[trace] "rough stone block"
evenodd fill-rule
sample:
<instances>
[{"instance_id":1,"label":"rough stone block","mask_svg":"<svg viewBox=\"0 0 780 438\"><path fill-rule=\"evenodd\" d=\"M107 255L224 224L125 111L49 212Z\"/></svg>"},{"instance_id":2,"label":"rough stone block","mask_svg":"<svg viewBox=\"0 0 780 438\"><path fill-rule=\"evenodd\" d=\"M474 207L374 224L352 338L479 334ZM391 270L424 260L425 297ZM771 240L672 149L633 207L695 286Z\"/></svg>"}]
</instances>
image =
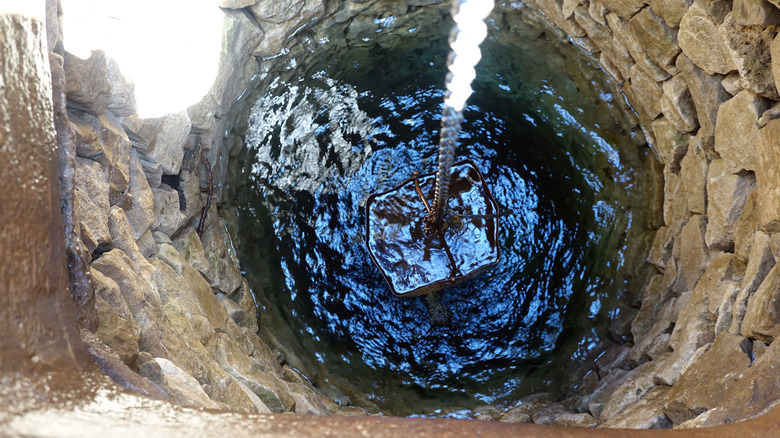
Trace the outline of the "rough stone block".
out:
<instances>
[{"instance_id":1,"label":"rough stone block","mask_svg":"<svg viewBox=\"0 0 780 438\"><path fill-rule=\"evenodd\" d=\"M691 214L706 214L707 198L706 188L709 165L709 160L702 144L701 137L697 135L689 143L688 151L682 159L680 163L680 177L685 189L686 203Z\"/></svg>"},{"instance_id":2,"label":"rough stone block","mask_svg":"<svg viewBox=\"0 0 780 438\"><path fill-rule=\"evenodd\" d=\"M737 24L742 26L759 25L780 25L780 9L765 0L734 0L733 10Z\"/></svg>"},{"instance_id":3,"label":"rough stone block","mask_svg":"<svg viewBox=\"0 0 780 438\"><path fill-rule=\"evenodd\" d=\"M757 198L757 190L753 190L749 195L742 213L734 226L733 231L735 246L735 254L742 262L747 262L753 241L753 234L759 227L758 211L756 202Z\"/></svg>"},{"instance_id":4,"label":"rough stone block","mask_svg":"<svg viewBox=\"0 0 780 438\"><path fill-rule=\"evenodd\" d=\"M688 133L697 129L699 125L696 112L691 95L685 80L682 75L678 74L663 83L663 96L661 100L661 107L663 112L666 117L680 133Z\"/></svg>"},{"instance_id":5,"label":"rough stone block","mask_svg":"<svg viewBox=\"0 0 780 438\"><path fill-rule=\"evenodd\" d=\"M104 152L102 143L99 139L96 131L92 126L82 121L71 112L69 116L74 135L74 142L76 146L76 155L83 158L94 159Z\"/></svg>"},{"instance_id":6,"label":"rough stone block","mask_svg":"<svg viewBox=\"0 0 780 438\"><path fill-rule=\"evenodd\" d=\"M751 172L732 173L729 165L722 159L717 159L712 161L709 168L707 184L707 192L708 196L707 213L709 220L707 227L706 238L707 244L710 249L716 250L733 251L734 247L733 234L733 226L742 212L748 195L756 186L756 175Z\"/></svg>"},{"instance_id":7,"label":"rough stone block","mask_svg":"<svg viewBox=\"0 0 780 438\"><path fill-rule=\"evenodd\" d=\"M623 20L628 20L642 8L646 3L642 0L603 0L603 4L608 10L612 11Z\"/></svg>"},{"instance_id":8,"label":"rough stone block","mask_svg":"<svg viewBox=\"0 0 780 438\"><path fill-rule=\"evenodd\" d=\"M780 91L780 35L776 35L772 42L770 45L771 71L773 76L776 89Z\"/></svg>"},{"instance_id":9,"label":"rough stone block","mask_svg":"<svg viewBox=\"0 0 780 438\"><path fill-rule=\"evenodd\" d=\"M735 418L750 418L766 411L771 407L777 405L777 394L780 390L780 382L777 378L777 370L780 366L780 344L773 342L760 358L754 358L749 368L745 371L743 376L732 389L727 396L722 398L717 408L710 410L707 418L699 424L703 427L715 426L727 423L733 422Z\"/></svg>"},{"instance_id":10,"label":"rough stone block","mask_svg":"<svg viewBox=\"0 0 780 438\"><path fill-rule=\"evenodd\" d=\"M629 30L640 44L643 49L654 63L663 68L673 64L676 57L681 50L677 44L677 31L666 24L662 18L655 14L651 7L646 7L634 16L628 22L628 26Z\"/></svg>"},{"instance_id":11,"label":"rough stone block","mask_svg":"<svg viewBox=\"0 0 780 438\"><path fill-rule=\"evenodd\" d=\"M678 35L678 44L687 57L697 66L710 74L726 74L737 68L724 42L724 38L718 19L712 15L712 11L709 4L706 0L696 0L682 18Z\"/></svg>"},{"instance_id":12,"label":"rough stone block","mask_svg":"<svg viewBox=\"0 0 780 438\"><path fill-rule=\"evenodd\" d=\"M744 318L741 325L740 332L743 336L753 339L758 339L771 343L780 332L780 265L775 264L763 280L753 295L748 300Z\"/></svg>"},{"instance_id":13,"label":"rough stone block","mask_svg":"<svg viewBox=\"0 0 780 438\"><path fill-rule=\"evenodd\" d=\"M108 62L108 71L111 87L111 94L109 103L107 107L113 114L119 117L137 113L137 107L134 90L135 86L133 82L127 80L120 70L118 63L115 59L111 58Z\"/></svg>"},{"instance_id":14,"label":"rough stone block","mask_svg":"<svg viewBox=\"0 0 780 438\"><path fill-rule=\"evenodd\" d=\"M677 56L676 64L685 80L695 107L697 119L700 127L697 133L703 141L712 142L715 130L718 109L722 103L730 99L730 94L722 87L720 76L708 74L698 67L684 54Z\"/></svg>"},{"instance_id":15,"label":"rough stone block","mask_svg":"<svg viewBox=\"0 0 780 438\"><path fill-rule=\"evenodd\" d=\"M691 217L687 224L683 228L679 237L680 252L679 257L679 261L687 289L692 290L709 262L710 254L705 243L705 236L707 225L707 220L706 216L696 215Z\"/></svg>"},{"instance_id":16,"label":"rough stone block","mask_svg":"<svg viewBox=\"0 0 780 438\"><path fill-rule=\"evenodd\" d=\"M662 17L667 25L672 28L678 28L682 18L693 2L693 0L650 0L649 4L655 13Z\"/></svg>"},{"instance_id":17,"label":"rough stone block","mask_svg":"<svg viewBox=\"0 0 780 438\"><path fill-rule=\"evenodd\" d=\"M733 334L740 334L743 321L745 317L749 301L759 287L763 282L769 272L775 266L775 260L770 247L770 237L761 231L756 231L753 235L753 240L743 281L736 297L734 298L732 308L727 310L727 316L725 311L723 323L730 322L728 331ZM727 318L729 314L732 318Z\"/></svg>"},{"instance_id":18,"label":"rough stone block","mask_svg":"<svg viewBox=\"0 0 780 438\"><path fill-rule=\"evenodd\" d=\"M774 77L772 73L771 45L778 31L778 26L741 26L736 23L733 14L729 13L720 27L720 32L730 55L741 77L747 81L748 89L757 95L776 100L780 99L780 95L775 85Z\"/></svg>"},{"instance_id":19,"label":"rough stone block","mask_svg":"<svg viewBox=\"0 0 780 438\"><path fill-rule=\"evenodd\" d=\"M88 59L84 60L66 51L64 59L64 67L66 78L66 96L70 105L96 116L103 114L110 103L111 95L111 84L107 60L104 51L93 51Z\"/></svg>"},{"instance_id":20,"label":"rough stone block","mask_svg":"<svg viewBox=\"0 0 780 438\"><path fill-rule=\"evenodd\" d=\"M770 233L780 231L780 119L771 121L759 131L758 140L758 158L756 168L757 196L757 203L760 207L759 212L759 219L761 228Z\"/></svg>"},{"instance_id":21,"label":"rough stone block","mask_svg":"<svg viewBox=\"0 0 780 438\"><path fill-rule=\"evenodd\" d=\"M91 263L91 269L99 272L119 285L125 302L133 315L137 320L140 314L150 307L161 308L160 297L156 287L151 284L135 267L133 261L122 251L118 249L112 249Z\"/></svg>"},{"instance_id":22,"label":"rough stone block","mask_svg":"<svg viewBox=\"0 0 780 438\"><path fill-rule=\"evenodd\" d=\"M76 210L82 240L90 254L98 250L104 250L111 247L111 239L107 221L107 217L110 210L107 175L99 163L84 158L76 158L76 164L74 176L74 187Z\"/></svg>"},{"instance_id":23,"label":"rough stone block","mask_svg":"<svg viewBox=\"0 0 780 438\"><path fill-rule=\"evenodd\" d=\"M664 165L671 171L676 174L680 171L680 163L688 150L691 137L677 130L676 126L667 117L660 117L652 122L652 128L655 135L658 151Z\"/></svg>"},{"instance_id":24,"label":"rough stone block","mask_svg":"<svg viewBox=\"0 0 780 438\"><path fill-rule=\"evenodd\" d=\"M98 329L95 334L99 339L116 353L124 363L129 364L134 360L139 351L139 344L140 330L123 298L118 284L97 270L91 270L92 282L95 288L96 298L96 306L98 314Z\"/></svg>"},{"instance_id":25,"label":"rough stone block","mask_svg":"<svg viewBox=\"0 0 780 438\"><path fill-rule=\"evenodd\" d=\"M148 183L140 158L134 149L130 155L129 184L128 191L133 200L132 205L128 208L125 211L134 239L137 240L150 229L153 223L154 213L154 195Z\"/></svg>"},{"instance_id":26,"label":"rough stone block","mask_svg":"<svg viewBox=\"0 0 780 438\"><path fill-rule=\"evenodd\" d=\"M755 164L757 160L758 129L757 120L770 104L766 99L759 97L748 91L743 91L721 105L718 111L717 122L715 129L715 149L721 157L728 163L730 171L734 173L744 170L755 170Z\"/></svg>"},{"instance_id":27,"label":"rough stone block","mask_svg":"<svg viewBox=\"0 0 780 438\"><path fill-rule=\"evenodd\" d=\"M661 85L643 71L638 65L633 65L630 70L631 86L637 98L639 109L645 112L648 118L652 120L661 114L661 107L660 102L663 95L663 90Z\"/></svg>"},{"instance_id":28,"label":"rough stone block","mask_svg":"<svg viewBox=\"0 0 780 438\"><path fill-rule=\"evenodd\" d=\"M155 358L150 361L140 364L138 368L138 373L156 384L173 398L176 402L185 407L213 409L218 409L222 407L210 399L197 380L168 359L162 358Z\"/></svg>"},{"instance_id":29,"label":"rough stone block","mask_svg":"<svg viewBox=\"0 0 780 438\"><path fill-rule=\"evenodd\" d=\"M180 208L179 194L176 190L165 184L161 184L159 188L152 188L154 200L154 221L152 226L152 230L161 232L171 236L184 225L186 219Z\"/></svg>"},{"instance_id":30,"label":"rough stone block","mask_svg":"<svg viewBox=\"0 0 780 438\"><path fill-rule=\"evenodd\" d=\"M647 53L642 45L642 41L635 36L633 32L629 29L629 24L614 13L609 13L606 17L608 25L612 31L614 36L626 49L639 67L643 69L645 73L658 82L666 80L671 74L653 61Z\"/></svg>"},{"instance_id":31,"label":"rough stone block","mask_svg":"<svg viewBox=\"0 0 780 438\"><path fill-rule=\"evenodd\" d=\"M284 412L289 410L294 403L294 399L287 393L284 382L274 376L271 370L264 370L262 364L254 358L245 354L238 345L224 333L218 333L209 345L215 359L223 369L249 388L261 399L266 406L274 412Z\"/></svg>"},{"instance_id":32,"label":"rough stone block","mask_svg":"<svg viewBox=\"0 0 780 438\"><path fill-rule=\"evenodd\" d=\"M664 226L658 229L655 233L652 245L647 257L648 262L655 266L659 271L663 272L666 266L666 263L672 255L672 251L674 240L674 234L670 232L669 228Z\"/></svg>"},{"instance_id":33,"label":"rough stone block","mask_svg":"<svg viewBox=\"0 0 780 438\"><path fill-rule=\"evenodd\" d=\"M180 112L169 114L157 120L144 121L144 127L149 126L150 131L159 126L154 134L146 133L145 137L152 138L147 149L143 153L147 160L160 164L163 175L177 175L180 170L184 156L184 147L192 126L187 111L180 111Z\"/></svg>"},{"instance_id":34,"label":"rough stone block","mask_svg":"<svg viewBox=\"0 0 780 438\"><path fill-rule=\"evenodd\" d=\"M647 392L644 397L632 405L627 407L624 411L605 422L598 426L604 428L627 429L650 429L671 428L672 423L664 412L665 400L670 387L662 385L653 388Z\"/></svg>"},{"instance_id":35,"label":"rough stone block","mask_svg":"<svg viewBox=\"0 0 780 438\"><path fill-rule=\"evenodd\" d=\"M251 5L250 9L258 21L272 23L283 23L291 20L299 14L303 8L306 2L303 0L289 0L284 2L280 2L263 0Z\"/></svg>"},{"instance_id":36,"label":"rough stone block","mask_svg":"<svg viewBox=\"0 0 780 438\"><path fill-rule=\"evenodd\" d=\"M742 266L731 253L718 253L712 259L701 278L697 283L690 297L681 307L670 341L673 351L660 367L657 377L659 381L671 386L677 382L686 364L698 349L714 340L715 335L714 328L716 317L709 309L712 292L716 290L719 284L723 282L737 282L741 280L743 273Z\"/></svg>"},{"instance_id":37,"label":"rough stone block","mask_svg":"<svg viewBox=\"0 0 780 438\"><path fill-rule=\"evenodd\" d=\"M78 116L93 128L98 138L93 142L92 149L101 149L94 159L102 165L108 175L109 189L109 199L112 206L121 201L128 187L129 179L129 167L131 143L118 120L110 111L106 110L103 114L96 117L86 113L82 113Z\"/></svg>"},{"instance_id":38,"label":"rough stone block","mask_svg":"<svg viewBox=\"0 0 780 438\"><path fill-rule=\"evenodd\" d=\"M750 341L741 336L737 336L722 332L715 339L712 348L691 365L667 394L667 402L664 411L669 418L676 425L693 418L705 411L717 407L721 400L730 396L739 380L747 370L751 363L749 355L752 349Z\"/></svg>"}]
</instances>

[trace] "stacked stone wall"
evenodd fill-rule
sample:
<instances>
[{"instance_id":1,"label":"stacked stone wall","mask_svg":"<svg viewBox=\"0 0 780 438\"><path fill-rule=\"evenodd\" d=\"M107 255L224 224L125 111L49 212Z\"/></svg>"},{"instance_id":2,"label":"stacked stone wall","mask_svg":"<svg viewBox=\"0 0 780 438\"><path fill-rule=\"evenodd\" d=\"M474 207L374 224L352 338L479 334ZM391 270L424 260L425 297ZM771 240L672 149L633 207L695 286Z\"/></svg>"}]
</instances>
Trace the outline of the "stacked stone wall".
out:
<instances>
[{"instance_id":1,"label":"stacked stone wall","mask_svg":"<svg viewBox=\"0 0 780 438\"><path fill-rule=\"evenodd\" d=\"M780 379L768 377L780 359L774 337L778 335L780 280L776 263L780 248L780 188L780 134L778 86L780 82L779 4L761 0L653 0L648 3L642 0L531 0L525 6L535 8L571 37L571 41L598 58L600 67L622 85L624 95L637 114L640 125L664 170L663 225L657 230L648 260L657 272L644 288L640 312L632 325L633 343L607 352L605 357L620 357L609 369L599 368L588 395L571 397L569 407L592 414L603 427L693 427L717 425L757 415L776 404Z\"/></svg>"}]
</instances>

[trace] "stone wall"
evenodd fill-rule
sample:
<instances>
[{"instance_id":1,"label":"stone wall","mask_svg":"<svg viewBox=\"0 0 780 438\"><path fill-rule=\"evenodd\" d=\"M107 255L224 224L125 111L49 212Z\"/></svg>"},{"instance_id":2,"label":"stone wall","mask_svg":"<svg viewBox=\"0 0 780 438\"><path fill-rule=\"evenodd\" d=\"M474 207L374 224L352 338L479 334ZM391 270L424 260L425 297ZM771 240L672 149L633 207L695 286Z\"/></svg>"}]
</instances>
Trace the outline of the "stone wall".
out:
<instances>
[{"instance_id":1,"label":"stone wall","mask_svg":"<svg viewBox=\"0 0 780 438\"><path fill-rule=\"evenodd\" d=\"M778 383L771 370L780 357L773 342L780 313L775 304L780 289L775 257L780 256L779 159L774 151L779 146L780 112L771 56L780 50L777 34L780 10L763 0L652 0L649 5L640 0L539 0L507 4L504 13L535 14L537 9L582 48L597 57L601 67L623 85L623 91L663 170L663 218L648 259L658 272L645 287L642 306L632 326L633 342L605 352L563 401L534 397L504 412L487 409L485 417L527 422L632 427L707 426L747 418L773 406ZM133 371L158 385L170 398L184 405L254 412L289 411L325 414L353 413L318 395L276 352L257 337L254 301L239 269L225 221L211 207L199 235L202 208L206 205L209 167L215 180L211 205L219 206L229 156L239 145L223 143L231 108L262 64L282 51L290 38L315 19L345 22L374 1L293 0L287 3L247 0L222 0L226 21L219 78L205 100L189 109L157 119L137 118L131 88L114 62L98 51L84 61L68 54L50 42L50 49L62 55L75 156L76 251L89 269L95 296L80 300L84 324ZM440 1L408 1L414 7Z\"/></svg>"},{"instance_id":2,"label":"stone wall","mask_svg":"<svg viewBox=\"0 0 780 438\"><path fill-rule=\"evenodd\" d=\"M255 26L252 16L226 13L225 34L219 78L204 101L186 110L153 119L142 119L137 115L132 83L125 79L116 62L97 50L86 60L63 51L56 18L49 20L50 57L63 75L68 119L63 127L63 142L72 145L72 155L63 158L72 169L62 183L72 186L72 266L84 265L87 280L85 291L72 286L80 312L82 326L95 334L81 333L97 363L110 375L136 374L155 384L168 399L184 406L248 412L290 412L324 415L353 413L320 396L304 378L284 364L280 353L268 347L257 335L256 307L249 287L243 279L225 222L217 213L228 155L221 138L227 123L226 112L259 68L252 54L267 39L283 41L282 36ZM119 381L137 390L138 383L124 378ZM49 11L56 13L56 1L51 1Z\"/></svg>"},{"instance_id":3,"label":"stone wall","mask_svg":"<svg viewBox=\"0 0 780 438\"><path fill-rule=\"evenodd\" d=\"M623 85L623 91L664 171L663 224L657 231L648 260L658 271L643 290L642 307L632 326L633 344L613 349L602 356L612 364L584 377L591 380L586 394L568 398L570 408L592 414L603 427L693 427L717 425L754 416L774 406L780 380L770 377L780 357L773 339L777 333L780 268L776 268L780 238L779 190L780 110L778 90L780 78L779 4L760 0L650 0L535 0L526 2L570 36L572 42L597 57L602 69Z\"/></svg>"}]
</instances>

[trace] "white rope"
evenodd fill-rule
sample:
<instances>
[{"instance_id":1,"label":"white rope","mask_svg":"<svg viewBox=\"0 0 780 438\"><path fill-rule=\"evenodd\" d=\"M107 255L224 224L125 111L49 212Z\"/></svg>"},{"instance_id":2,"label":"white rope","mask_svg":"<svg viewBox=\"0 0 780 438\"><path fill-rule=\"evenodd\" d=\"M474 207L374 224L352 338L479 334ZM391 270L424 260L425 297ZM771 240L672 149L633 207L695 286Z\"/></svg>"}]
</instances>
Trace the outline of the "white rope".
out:
<instances>
[{"instance_id":1,"label":"white rope","mask_svg":"<svg viewBox=\"0 0 780 438\"><path fill-rule=\"evenodd\" d=\"M452 51L449 57L444 104L441 125L439 157L433 211L428 220L435 223L440 221L443 217L448 196L451 177L451 167L453 163L465 104L472 92L471 83L476 76L474 68L481 58L481 53L478 46L487 36L487 27L484 21L493 9L494 0L454 0L452 15L456 25L451 32L450 45Z\"/></svg>"}]
</instances>

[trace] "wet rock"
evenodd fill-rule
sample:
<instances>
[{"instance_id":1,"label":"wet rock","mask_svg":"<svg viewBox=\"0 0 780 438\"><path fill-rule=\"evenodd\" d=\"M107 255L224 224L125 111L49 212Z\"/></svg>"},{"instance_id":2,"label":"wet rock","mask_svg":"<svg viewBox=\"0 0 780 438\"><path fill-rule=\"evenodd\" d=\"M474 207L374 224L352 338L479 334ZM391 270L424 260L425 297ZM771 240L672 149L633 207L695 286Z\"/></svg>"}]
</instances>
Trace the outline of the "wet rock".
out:
<instances>
[{"instance_id":1,"label":"wet rock","mask_svg":"<svg viewBox=\"0 0 780 438\"><path fill-rule=\"evenodd\" d=\"M154 195L144 173L140 158L134 149L130 154L129 182L128 191L133 201L131 206L124 210L135 240L139 239L151 228L154 218Z\"/></svg>"},{"instance_id":2,"label":"wet rock","mask_svg":"<svg viewBox=\"0 0 780 438\"><path fill-rule=\"evenodd\" d=\"M777 26L741 26L736 23L733 13L729 13L720 27L727 48L741 77L747 81L748 87L754 94L776 100L780 98L774 80L772 72L772 63L770 46L777 33Z\"/></svg>"},{"instance_id":3,"label":"wet rock","mask_svg":"<svg viewBox=\"0 0 780 438\"><path fill-rule=\"evenodd\" d=\"M751 343L743 337L721 332L715 340L712 348L688 368L674 387L669 391L664 411L671 421L676 425L691 419L710 409L717 407L723 399L729 397L735 390L737 383L744 375L751 363L749 355L752 348Z\"/></svg>"},{"instance_id":4,"label":"wet rock","mask_svg":"<svg viewBox=\"0 0 780 438\"><path fill-rule=\"evenodd\" d=\"M753 339L757 339L770 342L778 335L780 318L780 308L778 308L778 302L780 302L780 270L779 265L775 265L766 276L761 284L747 303L747 307L740 331L742 335Z\"/></svg>"},{"instance_id":5,"label":"wet rock","mask_svg":"<svg viewBox=\"0 0 780 438\"><path fill-rule=\"evenodd\" d=\"M652 429L671 428L672 423L663 411L669 387L665 386L656 386L646 393L643 398L625 409L622 413L599 425L599 427L607 428L626 429Z\"/></svg>"},{"instance_id":6,"label":"wet rock","mask_svg":"<svg viewBox=\"0 0 780 438\"><path fill-rule=\"evenodd\" d=\"M702 144L699 135L690 141L688 147L688 151L681 161L680 177L685 189L686 203L691 214L706 214L707 199L706 184L709 165L709 160Z\"/></svg>"},{"instance_id":7,"label":"wet rock","mask_svg":"<svg viewBox=\"0 0 780 438\"><path fill-rule=\"evenodd\" d=\"M110 102L111 96L111 84L107 59L103 51L92 51L90 57L84 60L66 51L64 66L66 78L66 94L70 105L96 116L104 113Z\"/></svg>"},{"instance_id":8,"label":"wet rock","mask_svg":"<svg viewBox=\"0 0 780 438\"><path fill-rule=\"evenodd\" d=\"M652 122L652 128L655 134L659 154L663 162L672 172L677 173L680 169L680 162L687 152L690 139L689 135L680 133L669 119L665 117L660 117Z\"/></svg>"},{"instance_id":9,"label":"wet rock","mask_svg":"<svg viewBox=\"0 0 780 438\"><path fill-rule=\"evenodd\" d=\"M209 398L200 385L198 381L184 371L169 360L162 358L155 358L140 365L138 369L138 373L156 384L166 392L178 403L183 406L197 408L217 409L221 407Z\"/></svg>"},{"instance_id":10,"label":"wet rock","mask_svg":"<svg viewBox=\"0 0 780 438\"><path fill-rule=\"evenodd\" d=\"M715 159L710 164L707 183L707 192L708 196L707 213L709 221L707 226L706 241L709 248L715 250L733 251L734 245L732 232L734 224L742 212L748 195L756 186L756 175L751 172L732 173L730 166L725 159Z\"/></svg>"},{"instance_id":11,"label":"wet rock","mask_svg":"<svg viewBox=\"0 0 780 438\"><path fill-rule=\"evenodd\" d=\"M111 239L106 219L110 206L109 201L107 176L99 163L87 159L77 158L74 179L74 186L76 209L76 214L79 224L81 238L90 254L98 250L103 250L109 248L111 244Z\"/></svg>"},{"instance_id":12,"label":"wet rock","mask_svg":"<svg viewBox=\"0 0 780 438\"><path fill-rule=\"evenodd\" d=\"M705 0L696 0L681 19L678 40L679 45L685 55L698 67L710 74L726 74L738 68L734 62L725 43L717 11L713 11L713 5Z\"/></svg>"},{"instance_id":13,"label":"wet rock","mask_svg":"<svg viewBox=\"0 0 780 438\"><path fill-rule=\"evenodd\" d=\"M780 231L780 150L777 146L777 140L780 136L780 119L771 121L759 131L758 142L758 158L756 168L757 198L757 205L761 206L759 214L761 228L768 232L775 232Z\"/></svg>"},{"instance_id":14,"label":"wet rock","mask_svg":"<svg viewBox=\"0 0 780 438\"><path fill-rule=\"evenodd\" d=\"M183 226L186 219L180 208L179 194L176 190L165 184L161 184L159 188L152 188L154 203L154 221L152 226L152 230L161 232L169 236L171 236Z\"/></svg>"},{"instance_id":15,"label":"wet rock","mask_svg":"<svg viewBox=\"0 0 780 438\"><path fill-rule=\"evenodd\" d=\"M753 240L743 281L738 294L733 301L733 306L730 313L731 317L728 331L735 335L741 332L742 323L746 314L748 304L756 291L763 282L769 272L775 266L775 259L771 252L769 236L760 231L756 231L753 235Z\"/></svg>"},{"instance_id":16,"label":"wet rock","mask_svg":"<svg viewBox=\"0 0 780 438\"><path fill-rule=\"evenodd\" d=\"M231 301L235 302L244 312L243 320L235 322L240 326L246 328L253 333L257 333L258 329L257 314L258 308L252 291L249 286L248 282L244 279L242 279L242 284L238 291L233 295Z\"/></svg>"},{"instance_id":17,"label":"wet rock","mask_svg":"<svg viewBox=\"0 0 780 438\"><path fill-rule=\"evenodd\" d=\"M163 175L177 175L180 171L184 153L184 146L191 129L191 122L186 111L175 112L158 119L144 120L144 129L151 131L143 136L147 138L148 147L142 152L148 160L160 164Z\"/></svg>"}]
</instances>

